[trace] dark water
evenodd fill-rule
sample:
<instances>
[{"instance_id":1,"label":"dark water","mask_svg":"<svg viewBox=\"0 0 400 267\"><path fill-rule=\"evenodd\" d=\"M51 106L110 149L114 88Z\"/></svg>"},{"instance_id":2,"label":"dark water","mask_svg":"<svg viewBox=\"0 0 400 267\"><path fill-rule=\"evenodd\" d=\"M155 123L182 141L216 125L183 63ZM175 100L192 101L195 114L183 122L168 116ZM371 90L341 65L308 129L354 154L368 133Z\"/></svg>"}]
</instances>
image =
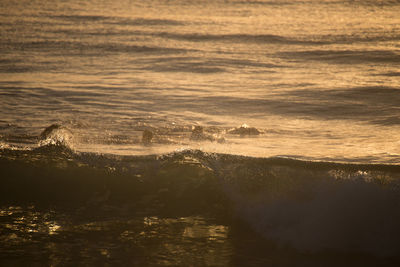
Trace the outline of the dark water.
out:
<instances>
[{"instance_id":1,"label":"dark water","mask_svg":"<svg viewBox=\"0 0 400 267\"><path fill-rule=\"evenodd\" d=\"M281 266L335 266L339 265L372 266L380 265L397 266L399 251L400 196L399 191L400 167L391 165L368 165L307 162L280 158L252 158L230 155L205 153L198 150L191 150L159 156L124 156L75 153L67 147L49 145L30 151L2 150L0 155L1 197L1 252L0 263L5 266L46 265L107 265L252 266L276 265Z\"/></svg>"},{"instance_id":2,"label":"dark water","mask_svg":"<svg viewBox=\"0 0 400 267\"><path fill-rule=\"evenodd\" d=\"M400 196L399 192L400 158L400 2L395 0L365 1L304 0L248 1L135 0L101 1L28 1L6 0L0 4L0 266L114 266L145 265L202 266L399 266Z\"/></svg>"}]
</instances>

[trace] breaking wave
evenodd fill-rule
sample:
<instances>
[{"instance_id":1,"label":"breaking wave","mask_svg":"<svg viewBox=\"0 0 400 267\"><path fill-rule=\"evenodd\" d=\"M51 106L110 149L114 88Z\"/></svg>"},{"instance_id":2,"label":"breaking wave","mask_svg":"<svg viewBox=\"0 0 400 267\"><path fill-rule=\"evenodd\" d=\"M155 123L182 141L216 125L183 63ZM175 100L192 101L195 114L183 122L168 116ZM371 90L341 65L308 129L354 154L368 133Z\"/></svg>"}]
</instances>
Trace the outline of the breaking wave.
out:
<instances>
[{"instance_id":1,"label":"breaking wave","mask_svg":"<svg viewBox=\"0 0 400 267\"><path fill-rule=\"evenodd\" d=\"M343 164L324 162L309 162L283 158L255 158L222 154L207 153L197 150L187 150L164 155L136 156L122 156L75 152L65 144L51 142L33 150L13 150L5 147L0 150L0 204L34 204L40 206L56 206L71 209L81 216L88 214L115 214L122 216L136 214L145 214L161 216L176 216L207 215L221 218L233 224L244 223L257 233L281 246L294 248L300 251L311 252L329 251L370 253L381 256L393 256L400 252L398 241L400 234L400 194L399 189L400 165L373 165Z\"/></svg>"}]
</instances>

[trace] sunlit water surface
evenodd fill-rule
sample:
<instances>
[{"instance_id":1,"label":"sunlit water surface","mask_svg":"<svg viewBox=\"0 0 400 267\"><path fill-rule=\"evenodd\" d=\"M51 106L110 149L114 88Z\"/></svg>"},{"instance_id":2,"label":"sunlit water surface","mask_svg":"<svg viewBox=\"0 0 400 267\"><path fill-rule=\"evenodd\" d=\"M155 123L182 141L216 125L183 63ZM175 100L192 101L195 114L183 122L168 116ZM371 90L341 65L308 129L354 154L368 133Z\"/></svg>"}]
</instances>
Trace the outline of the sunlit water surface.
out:
<instances>
[{"instance_id":1,"label":"sunlit water surface","mask_svg":"<svg viewBox=\"0 0 400 267\"><path fill-rule=\"evenodd\" d=\"M303 0L246 1L242 0L170 0L66 1L10 0L0 3L0 265L9 266L114 266L145 265L190 266L399 266L399 213L400 107L400 2L395 0L365 1Z\"/></svg>"},{"instance_id":2,"label":"sunlit water surface","mask_svg":"<svg viewBox=\"0 0 400 267\"><path fill-rule=\"evenodd\" d=\"M398 1L224 1L122 1L8 1L1 3L0 50L0 137L4 146L8 144L27 146L38 145L35 139L45 127L57 123L69 129L74 137L71 142L76 150L126 154L144 154L163 153L185 148L199 148L208 151L264 157L273 156L287 156L317 160L398 163L400 151L399 131L400 75L399 71L400 7ZM224 145L207 140L190 140L192 126L203 126L206 133L224 141ZM228 130L243 124L259 129L261 134L254 137L229 135ZM140 143L142 132L145 128L155 133L151 146L143 147Z\"/></svg>"}]
</instances>

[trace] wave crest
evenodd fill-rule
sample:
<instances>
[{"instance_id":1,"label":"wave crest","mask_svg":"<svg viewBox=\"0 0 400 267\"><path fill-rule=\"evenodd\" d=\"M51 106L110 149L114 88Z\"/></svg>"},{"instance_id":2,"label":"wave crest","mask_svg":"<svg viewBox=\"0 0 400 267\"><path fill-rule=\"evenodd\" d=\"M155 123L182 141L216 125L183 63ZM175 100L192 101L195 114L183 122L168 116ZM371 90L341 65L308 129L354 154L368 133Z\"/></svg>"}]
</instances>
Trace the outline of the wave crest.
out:
<instances>
[{"instance_id":1,"label":"wave crest","mask_svg":"<svg viewBox=\"0 0 400 267\"><path fill-rule=\"evenodd\" d=\"M48 127L44 129L40 135L40 139L38 144L40 147L51 146L58 146L72 148L73 142L73 135L71 131L67 128L58 124L53 124Z\"/></svg>"}]
</instances>

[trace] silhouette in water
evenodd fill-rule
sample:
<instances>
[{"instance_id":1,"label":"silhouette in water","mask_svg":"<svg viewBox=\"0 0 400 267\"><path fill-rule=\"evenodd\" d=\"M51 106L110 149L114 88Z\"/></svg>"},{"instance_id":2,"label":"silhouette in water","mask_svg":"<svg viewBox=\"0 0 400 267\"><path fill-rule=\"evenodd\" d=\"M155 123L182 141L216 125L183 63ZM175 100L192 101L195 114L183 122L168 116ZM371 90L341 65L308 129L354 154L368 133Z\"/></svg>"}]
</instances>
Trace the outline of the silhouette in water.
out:
<instances>
[{"instance_id":1,"label":"silhouette in water","mask_svg":"<svg viewBox=\"0 0 400 267\"><path fill-rule=\"evenodd\" d=\"M142 142L143 144L147 144L147 145L151 143L151 141L153 138L153 134L149 129L148 131L147 129L143 131L142 138Z\"/></svg>"},{"instance_id":2,"label":"silhouette in water","mask_svg":"<svg viewBox=\"0 0 400 267\"><path fill-rule=\"evenodd\" d=\"M202 126L195 126L192 128L192 132L190 138L190 139L196 141L207 141L205 140L212 141L216 141L220 143L226 142L225 141L225 139L223 137L217 138L212 135L204 133L204 130Z\"/></svg>"},{"instance_id":3,"label":"silhouette in water","mask_svg":"<svg viewBox=\"0 0 400 267\"><path fill-rule=\"evenodd\" d=\"M230 134L237 134L242 136L245 135L258 135L262 133L257 129L254 127L250 127L246 124L244 124L240 126L240 127L232 129L227 132Z\"/></svg>"},{"instance_id":4,"label":"silhouette in water","mask_svg":"<svg viewBox=\"0 0 400 267\"><path fill-rule=\"evenodd\" d=\"M204 133L204 130L202 126L195 126L192 128L192 132L190 138L191 140L195 140L198 141L205 140L214 141L214 138L210 135Z\"/></svg>"},{"instance_id":5,"label":"silhouette in water","mask_svg":"<svg viewBox=\"0 0 400 267\"><path fill-rule=\"evenodd\" d=\"M49 126L42 131L40 135L40 139L45 139L49 137L54 131L54 130L62 128L61 127L61 125L57 124L53 124Z\"/></svg>"}]
</instances>

